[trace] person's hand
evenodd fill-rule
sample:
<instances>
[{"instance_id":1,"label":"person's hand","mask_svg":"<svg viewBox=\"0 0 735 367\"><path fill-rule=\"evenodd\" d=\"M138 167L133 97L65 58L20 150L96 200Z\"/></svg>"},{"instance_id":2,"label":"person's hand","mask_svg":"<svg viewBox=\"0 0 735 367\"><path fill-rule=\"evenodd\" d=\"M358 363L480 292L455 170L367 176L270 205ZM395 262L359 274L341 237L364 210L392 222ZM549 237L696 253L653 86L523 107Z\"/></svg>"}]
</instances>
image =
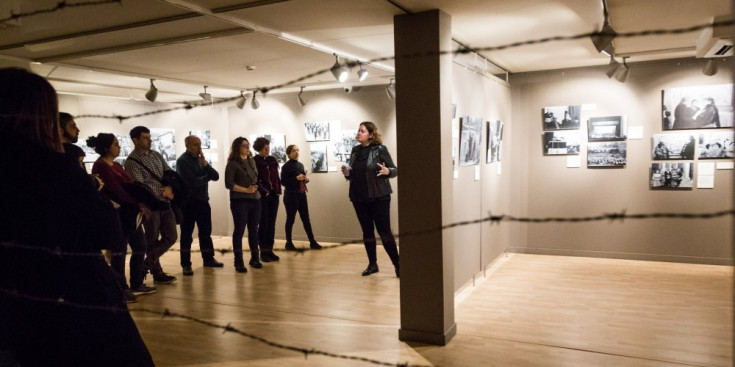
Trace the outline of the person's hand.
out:
<instances>
[{"instance_id":1,"label":"person's hand","mask_svg":"<svg viewBox=\"0 0 735 367\"><path fill-rule=\"evenodd\" d=\"M164 188L163 186L162 196L170 200L173 200L174 198L174 194L172 188L169 186L165 186Z\"/></svg>"},{"instance_id":2,"label":"person's hand","mask_svg":"<svg viewBox=\"0 0 735 367\"><path fill-rule=\"evenodd\" d=\"M295 178L299 181L302 181L306 179L306 176L302 174L300 174Z\"/></svg>"},{"instance_id":3,"label":"person's hand","mask_svg":"<svg viewBox=\"0 0 735 367\"><path fill-rule=\"evenodd\" d=\"M377 163L377 164L380 168L377 173L377 176L386 176L390 174L390 170L384 165L386 164Z\"/></svg>"},{"instance_id":4,"label":"person's hand","mask_svg":"<svg viewBox=\"0 0 735 367\"><path fill-rule=\"evenodd\" d=\"M100 191L101 191L104 186L104 183L99 176L95 174L95 175L91 176L95 179L97 183L97 190Z\"/></svg>"},{"instance_id":5,"label":"person's hand","mask_svg":"<svg viewBox=\"0 0 735 367\"><path fill-rule=\"evenodd\" d=\"M207 162L203 154L200 152L198 156L198 160L201 166L206 167L208 163Z\"/></svg>"},{"instance_id":6,"label":"person's hand","mask_svg":"<svg viewBox=\"0 0 735 367\"><path fill-rule=\"evenodd\" d=\"M257 192L258 188L258 185L256 184L251 185L245 189L249 191L247 193L253 194Z\"/></svg>"},{"instance_id":7,"label":"person's hand","mask_svg":"<svg viewBox=\"0 0 735 367\"><path fill-rule=\"evenodd\" d=\"M345 177L349 177L351 172L351 167L350 167L346 165L342 165L341 167L341 171L342 173Z\"/></svg>"}]
</instances>

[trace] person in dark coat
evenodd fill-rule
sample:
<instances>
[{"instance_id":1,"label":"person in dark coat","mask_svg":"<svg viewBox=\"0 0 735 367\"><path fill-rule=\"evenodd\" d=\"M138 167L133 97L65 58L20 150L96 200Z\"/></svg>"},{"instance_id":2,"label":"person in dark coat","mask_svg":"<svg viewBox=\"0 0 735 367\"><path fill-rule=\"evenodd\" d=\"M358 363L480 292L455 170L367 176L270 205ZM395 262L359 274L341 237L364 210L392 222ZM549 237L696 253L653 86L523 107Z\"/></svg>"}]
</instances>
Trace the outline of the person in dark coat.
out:
<instances>
[{"instance_id":1,"label":"person in dark coat","mask_svg":"<svg viewBox=\"0 0 735 367\"><path fill-rule=\"evenodd\" d=\"M315 239L311 225L308 208L308 204L306 192L308 191L306 185L310 180L306 173L304 166L298 160L300 151L298 146L294 145L289 145L286 149L286 153L289 159L282 167L281 172L282 185L284 186L284 196L283 200L287 214L285 226L286 240L285 250L293 252L296 248L292 241L292 234L296 213L299 213L303 226L310 244L310 249L321 249L322 247Z\"/></svg>"}]
</instances>

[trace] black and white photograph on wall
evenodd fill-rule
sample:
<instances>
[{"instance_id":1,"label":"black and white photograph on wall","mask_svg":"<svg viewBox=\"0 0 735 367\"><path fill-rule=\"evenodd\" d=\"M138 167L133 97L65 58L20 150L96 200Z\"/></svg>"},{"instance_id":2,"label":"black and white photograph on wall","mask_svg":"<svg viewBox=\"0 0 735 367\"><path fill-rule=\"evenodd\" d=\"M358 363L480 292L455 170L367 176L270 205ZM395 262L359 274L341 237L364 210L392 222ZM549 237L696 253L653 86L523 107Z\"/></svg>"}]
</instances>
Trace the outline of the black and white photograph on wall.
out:
<instances>
[{"instance_id":1,"label":"black and white photograph on wall","mask_svg":"<svg viewBox=\"0 0 735 367\"><path fill-rule=\"evenodd\" d=\"M211 144L210 140L211 132L208 130L195 130L189 132L189 135L193 135L198 137L201 141L201 149L209 149L211 148Z\"/></svg>"},{"instance_id":2,"label":"black and white photograph on wall","mask_svg":"<svg viewBox=\"0 0 735 367\"><path fill-rule=\"evenodd\" d=\"M170 129L150 128L151 140L151 149L160 153L169 166L174 170L177 157L176 155L175 136L175 129Z\"/></svg>"},{"instance_id":3,"label":"black and white photograph on wall","mask_svg":"<svg viewBox=\"0 0 735 367\"><path fill-rule=\"evenodd\" d=\"M627 162L627 142L623 141L615 141L611 142L590 142L587 146L587 167L604 167L621 168L626 166Z\"/></svg>"},{"instance_id":4,"label":"black and white photograph on wall","mask_svg":"<svg viewBox=\"0 0 735 367\"><path fill-rule=\"evenodd\" d=\"M694 159L695 143L695 138L693 134L685 133L669 133L667 134L654 134L652 138L652 159L657 160L676 160L685 159L689 160Z\"/></svg>"},{"instance_id":5,"label":"black and white photograph on wall","mask_svg":"<svg viewBox=\"0 0 735 367\"><path fill-rule=\"evenodd\" d=\"M287 157L285 151L286 145L286 141L285 134L275 133L265 133L267 134L255 135L251 135L249 138L252 150L252 145L257 138L258 137L264 137L270 141L270 155L276 158L279 164L283 164L287 161ZM254 150L253 148L253 154L258 154Z\"/></svg>"},{"instance_id":6,"label":"black and white photograph on wall","mask_svg":"<svg viewBox=\"0 0 735 367\"><path fill-rule=\"evenodd\" d=\"M547 131L560 130L571 130L580 128L581 109L581 105L573 105L569 106L558 106L546 107L542 109L543 125L543 129Z\"/></svg>"},{"instance_id":7,"label":"black and white photograph on wall","mask_svg":"<svg viewBox=\"0 0 735 367\"><path fill-rule=\"evenodd\" d=\"M114 161L124 166L125 161L134 148L132 141L129 134L115 134L117 139L120 147L120 152L119 156Z\"/></svg>"},{"instance_id":8,"label":"black and white photograph on wall","mask_svg":"<svg viewBox=\"0 0 735 367\"><path fill-rule=\"evenodd\" d=\"M344 162L348 159L350 154L353 147L358 144L355 138L356 138L357 130L341 130L340 135L332 140L332 157L331 162Z\"/></svg>"},{"instance_id":9,"label":"black and white photograph on wall","mask_svg":"<svg viewBox=\"0 0 735 367\"><path fill-rule=\"evenodd\" d=\"M486 162L489 163L496 162L500 161L501 157L503 127L503 121L496 120L498 121L487 121L487 153Z\"/></svg>"},{"instance_id":10,"label":"black and white photograph on wall","mask_svg":"<svg viewBox=\"0 0 735 367\"><path fill-rule=\"evenodd\" d=\"M627 116L606 116L604 117L590 117L588 120L588 141L607 141L626 140L627 130Z\"/></svg>"},{"instance_id":11,"label":"black and white photograph on wall","mask_svg":"<svg viewBox=\"0 0 735 367\"><path fill-rule=\"evenodd\" d=\"M721 84L719 85L699 86L672 88L663 90L662 123L663 130L695 129L722 128L733 128L733 121L732 84Z\"/></svg>"},{"instance_id":12,"label":"black and white photograph on wall","mask_svg":"<svg viewBox=\"0 0 735 367\"><path fill-rule=\"evenodd\" d=\"M662 163L652 163L650 174L650 189L692 189L694 179L694 166L693 162L664 162Z\"/></svg>"},{"instance_id":13,"label":"black and white photograph on wall","mask_svg":"<svg viewBox=\"0 0 735 367\"><path fill-rule=\"evenodd\" d=\"M580 151L580 135L579 131L556 131L552 132L544 132L543 139L544 155L578 155Z\"/></svg>"},{"instance_id":14,"label":"black and white photograph on wall","mask_svg":"<svg viewBox=\"0 0 735 367\"><path fill-rule=\"evenodd\" d=\"M83 159L83 163L93 163L101 156L95 152L93 148L89 147L86 143L86 139L84 139L80 136L79 140L74 144L80 147L84 151L85 155Z\"/></svg>"},{"instance_id":15,"label":"black and white photograph on wall","mask_svg":"<svg viewBox=\"0 0 735 367\"><path fill-rule=\"evenodd\" d=\"M460 166L467 166L478 165L480 162L480 158L483 124L483 119L480 117L475 117L465 116L460 118Z\"/></svg>"},{"instance_id":16,"label":"black and white photograph on wall","mask_svg":"<svg viewBox=\"0 0 735 367\"><path fill-rule=\"evenodd\" d=\"M733 136L734 137L733 131L714 131L699 134L699 153L698 157L701 159L732 159L734 156Z\"/></svg>"},{"instance_id":17,"label":"black and white photograph on wall","mask_svg":"<svg viewBox=\"0 0 735 367\"><path fill-rule=\"evenodd\" d=\"M328 172L327 149L327 143L314 143L310 145L311 171L314 173L324 173Z\"/></svg>"},{"instance_id":18,"label":"black and white photograph on wall","mask_svg":"<svg viewBox=\"0 0 735 367\"><path fill-rule=\"evenodd\" d=\"M330 141L330 121L320 121L318 122L305 122L305 136L307 142L318 141Z\"/></svg>"}]
</instances>

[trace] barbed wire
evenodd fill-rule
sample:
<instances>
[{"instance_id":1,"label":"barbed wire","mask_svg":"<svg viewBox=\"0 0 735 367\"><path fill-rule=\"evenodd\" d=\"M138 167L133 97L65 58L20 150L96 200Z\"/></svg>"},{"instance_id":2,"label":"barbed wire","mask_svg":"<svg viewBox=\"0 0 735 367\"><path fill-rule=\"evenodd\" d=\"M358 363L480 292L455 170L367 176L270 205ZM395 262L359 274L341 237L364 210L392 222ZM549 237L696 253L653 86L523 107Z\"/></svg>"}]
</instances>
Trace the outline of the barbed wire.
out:
<instances>
[{"instance_id":1,"label":"barbed wire","mask_svg":"<svg viewBox=\"0 0 735 367\"><path fill-rule=\"evenodd\" d=\"M113 3L117 3L121 4L123 0L99 0L97 1L87 1L71 3L67 3L66 1L59 1L54 7L28 12L14 13L11 9L11 16L4 18L0 18L0 23L16 20L23 18L60 11L67 8L71 8L91 6L102 5Z\"/></svg>"}]
</instances>

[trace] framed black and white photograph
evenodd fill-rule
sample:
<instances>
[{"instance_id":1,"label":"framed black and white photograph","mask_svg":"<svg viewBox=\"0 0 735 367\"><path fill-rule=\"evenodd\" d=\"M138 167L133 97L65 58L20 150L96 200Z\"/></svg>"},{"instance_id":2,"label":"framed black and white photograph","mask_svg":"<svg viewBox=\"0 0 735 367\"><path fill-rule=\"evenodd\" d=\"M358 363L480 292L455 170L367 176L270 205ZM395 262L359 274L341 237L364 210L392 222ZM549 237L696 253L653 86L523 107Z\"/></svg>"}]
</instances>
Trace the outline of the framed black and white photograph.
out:
<instances>
[{"instance_id":1,"label":"framed black and white photograph","mask_svg":"<svg viewBox=\"0 0 735 367\"><path fill-rule=\"evenodd\" d=\"M285 152L286 144L285 134L277 133L265 133L267 134L255 135L250 135L249 140L253 154L258 154L252 147L255 141L259 137L264 137L270 141L270 155L276 158L280 165L281 164L285 163L288 159Z\"/></svg>"},{"instance_id":2,"label":"framed black and white photograph","mask_svg":"<svg viewBox=\"0 0 735 367\"><path fill-rule=\"evenodd\" d=\"M177 157L176 155L175 136L175 129L170 129L150 128L151 140L151 149L160 153L169 166L174 170Z\"/></svg>"},{"instance_id":3,"label":"framed black and white photograph","mask_svg":"<svg viewBox=\"0 0 735 367\"><path fill-rule=\"evenodd\" d=\"M331 162L344 162L349 159L349 156L353 147L358 144L355 138L356 138L357 130L341 130L340 135L332 140L332 147L331 151L332 155Z\"/></svg>"},{"instance_id":4,"label":"framed black and white photograph","mask_svg":"<svg viewBox=\"0 0 735 367\"><path fill-rule=\"evenodd\" d=\"M714 132L699 133L699 153L698 157L701 159L732 159L734 156L733 147L733 140L734 136L733 131L712 131Z\"/></svg>"},{"instance_id":5,"label":"framed black and white photograph","mask_svg":"<svg viewBox=\"0 0 735 367\"><path fill-rule=\"evenodd\" d=\"M74 144L82 149L85 154L83 159L83 163L93 163L101 156L95 152L94 148L87 146L85 139L79 138L78 142ZM92 172L89 169L88 172Z\"/></svg>"},{"instance_id":6,"label":"framed black and white photograph","mask_svg":"<svg viewBox=\"0 0 735 367\"><path fill-rule=\"evenodd\" d=\"M542 109L543 129L547 131L560 130L575 130L580 128L581 109L581 105L573 105L569 106L558 106L546 107Z\"/></svg>"},{"instance_id":7,"label":"framed black and white photograph","mask_svg":"<svg viewBox=\"0 0 735 367\"><path fill-rule=\"evenodd\" d=\"M668 134L654 134L652 138L652 159L657 160L676 160L685 159L689 160L694 159L695 147L695 137L693 134L685 133L670 133Z\"/></svg>"},{"instance_id":8,"label":"framed black and white photograph","mask_svg":"<svg viewBox=\"0 0 735 367\"><path fill-rule=\"evenodd\" d=\"M627 116L606 116L604 117L590 117L588 120L588 141L613 141L626 140L627 132Z\"/></svg>"},{"instance_id":9,"label":"framed black and white photograph","mask_svg":"<svg viewBox=\"0 0 735 367\"><path fill-rule=\"evenodd\" d=\"M671 88L663 90L662 118L662 130L697 129L720 128L732 128L733 124L732 84L721 84L717 85Z\"/></svg>"},{"instance_id":10,"label":"framed black and white photograph","mask_svg":"<svg viewBox=\"0 0 735 367\"><path fill-rule=\"evenodd\" d=\"M311 143L310 146L311 172L316 173L324 173L328 172L327 147L327 143Z\"/></svg>"},{"instance_id":11,"label":"framed black and white photograph","mask_svg":"<svg viewBox=\"0 0 735 367\"><path fill-rule=\"evenodd\" d=\"M115 134L117 139L120 147L120 152L119 156L114 161L124 166L125 161L134 148L132 140L128 134Z\"/></svg>"},{"instance_id":12,"label":"framed black and white photograph","mask_svg":"<svg viewBox=\"0 0 735 367\"><path fill-rule=\"evenodd\" d=\"M489 163L496 162L500 161L501 157L503 127L503 121L496 120L498 121L487 121L487 149L486 162Z\"/></svg>"},{"instance_id":13,"label":"framed black and white photograph","mask_svg":"<svg viewBox=\"0 0 735 367\"><path fill-rule=\"evenodd\" d=\"M580 151L580 135L579 131L554 131L552 132L545 132L543 136L543 143L544 155L578 155Z\"/></svg>"},{"instance_id":14,"label":"framed black and white photograph","mask_svg":"<svg viewBox=\"0 0 735 367\"><path fill-rule=\"evenodd\" d=\"M209 149L211 148L211 144L210 140L211 132L208 130L195 130L189 132L189 135L193 135L198 137L201 141L201 148L204 149Z\"/></svg>"},{"instance_id":15,"label":"framed black and white photograph","mask_svg":"<svg viewBox=\"0 0 735 367\"><path fill-rule=\"evenodd\" d=\"M694 180L694 166L693 162L662 162L660 163L652 163L650 174L650 189L692 189Z\"/></svg>"},{"instance_id":16,"label":"framed black and white photograph","mask_svg":"<svg viewBox=\"0 0 735 367\"><path fill-rule=\"evenodd\" d=\"M480 158L483 124L483 119L479 117L464 116L460 118L460 166L467 166L478 165L480 162Z\"/></svg>"},{"instance_id":17,"label":"framed black and white photograph","mask_svg":"<svg viewBox=\"0 0 735 367\"><path fill-rule=\"evenodd\" d=\"M305 122L304 126L305 128L305 137L307 142L318 141L330 141L330 121L319 121L317 122Z\"/></svg>"},{"instance_id":18,"label":"framed black and white photograph","mask_svg":"<svg viewBox=\"0 0 735 367\"><path fill-rule=\"evenodd\" d=\"M590 142L587 146L587 167L606 167L621 168L626 166L627 162L627 142L623 141L614 141L610 142Z\"/></svg>"}]
</instances>

